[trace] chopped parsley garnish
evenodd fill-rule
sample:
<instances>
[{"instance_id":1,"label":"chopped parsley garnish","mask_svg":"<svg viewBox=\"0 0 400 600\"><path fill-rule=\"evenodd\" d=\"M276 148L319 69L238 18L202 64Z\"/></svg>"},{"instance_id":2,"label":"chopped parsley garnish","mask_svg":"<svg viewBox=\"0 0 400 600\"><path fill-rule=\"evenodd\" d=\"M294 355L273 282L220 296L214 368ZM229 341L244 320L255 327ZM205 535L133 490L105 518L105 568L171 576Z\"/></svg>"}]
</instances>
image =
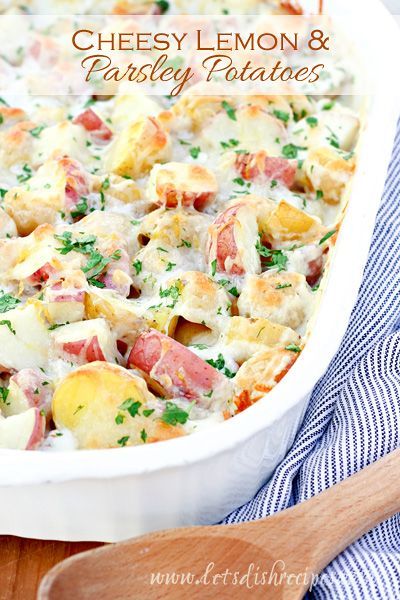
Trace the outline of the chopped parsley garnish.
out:
<instances>
[{"instance_id":1,"label":"chopped parsley garnish","mask_svg":"<svg viewBox=\"0 0 400 600\"><path fill-rule=\"evenodd\" d=\"M288 258L286 254L281 250L272 250L266 247L258 240L256 244L256 249L259 254L263 257L268 259L267 268L277 268L279 272L286 269Z\"/></svg>"},{"instance_id":2,"label":"chopped parsley garnish","mask_svg":"<svg viewBox=\"0 0 400 600\"><path fill-rule=\"evenodd\" d=\"M178 424L184 425L187 421L189 417L189 413L180 408L175 404L171 402L167 402L163 413L161 416L161 420L166 423L170 425L175 426Z\"/></svg>"},{"instance_id":3,"label":"chopped parsley garnish","mask_svg":"<svg viewBox=\"0 0 400 600\"><path fill-rule=\"evenodd\" d=\"M236 287L236 286L231 287L233 288L228 289L228 292L234 296L237 297L239 296L239 293Z\"/></svg>"},{"instance_id":4,"label":"chopped parsley garnish","mask_svg":"<svg viewBox=\"0 0 400 600\"><path fill-rule=\"evenodd\" d=\"M168 11L169 7L170 6L168 1L166 0L156 0L156 4L160 10L161 14L164 14Z\"/></svg>"},{"instance_id":5,"label":"chopped parsley garnish","mask_svg":"<svg viewBox=\"0 0 400 600\"><path fill-rule=\"evenodd\" d=\"M190 142L187 141L182 139L180 139L178 140L181 145L189 145L190 147Z\"/></svg>"},{"instance_id":6,"label":"chopped parsley garnish","mask_svg":"<svg viewBox=\"0 0 400 600\"><path fill-rule=\"evenodd\" d=\"M209 348L209 346L205 344L197 343L199 344L192 344L192 348L193 347L200 350L205 350Z\"/></svg>"},{"instance_id":7,"label":"chopped parsley garnish","mask_svg":"<svg viewBox=\"0 0 400 600\"><path fill-rule=\"evenodd\" d=\"M0 104L4 104L3 105L8 107L10 105L3 99L5 98L0 97Z\"/></svg>"},{"instance_id":8,"label":"chopped parsley garnish","mask_svg":"<svg viewBox=\"0 0 400 600\"><path fill-rule=\"evenodd\" d=\"M143 416L147 418L148 417L155 412L155 409L144 409L143 412Z\"/></svg>"},{"instance_id":9,"label":"chopped parsley garnish","mask_svg":"<svg viewBox=\"0 0 400 600\"><path fill-rule=\"evenodd\" d=\"M189 150L189 152L191 156L193 159L197 159L201 151L200 147L198 146L194 147L191 147Z\"/></svg>"},{"instance_id":10,"label":"chopped parsley garnish","mask_svg":"<svg viewBox=\"0 0 400 600\"><path fill-rule=\"evenodd\" d=\"M329 137L326 138L330 145L337 149L340 149L340 145L338 137L331 129Z\"/></svg>"},{"instance_id":11,"label":"chopped parsley garnish","mask_svg":"<svg viewBox=\"0 0 400 600\"><path fill-rule=\"evenodd\" d=\"M290 114L286 112L278 110L274 110L273 112L274 116L285 123L287 123L288 122L290 118Z\"/></svg>"},{"instance_id":12,"label":"chopped parsley garnish","mask_svg":"<svg viewBox=\"0 0 400 600\"><path fill-rule=\"evenodd\" d=\"M330 110L335 106L335 102L334 101L330 101L330 102L325 103L322 108L322 110L326 111Z\"/></svg>"},{"instance_id":13,"label":"chopped parsley garnish","mask_svg":"<svg viewBox=\"0 0 400 600\"><path fill-rule=\"evenodd\" d=\"M232 378L236 375L225 366L225 360L222 354L220 352L216 360L212 359L208 359L205 361L209 364L214 368L224 373L225 377Z\"/></svg>"},{"instance_id":14,"label":"chopped parsley garnish","mask_svg":"<svg viewBox=\"0 0 400 600\"><path fill-rule=\"evenodd\" d=\"M292 159L296 159L298 156L298 152L302 150L307 150L307 147L302 147L291 143L284 146L283 146L282 150L282 154L285 158Z\"/></svg>"},{"instance_id":15,"label":"chopped parsley garnish","mask_svg":"<svg viewBox=\"0 0 400 600\"><path fill-rule=\"evenodd\" d=\"M123 436L116 442L122 447L126 446L126 445L130 438L130 436Z\"/></svg>"},{"instance_id":16,"label":"chopped parsley garnish","mask_svg":"<svg viewBox=\"0 0 400 600\"><path fill-rule=\"evenodd\" d=\"M236 185L244 186L246 182L245 182L243 178L239 177L237 177L233 179L233 183L238 184Z\"/></svg>"},{"instance_id":17,"label":"chopped parsley garnish","mask_svg":"<svg viewBox=\"0 0 400 600\"><path fill-rule=\"evenodd\" d=\"M301 352L301 348L295 344L291 343L285 347L285 350L291 351L296 353L300 353Z\"/></svg>"},{"instance_id":18,"label":"chopped parsley garnish","mask_svg":"<svg viewBox=\"0 0 400 600\"><path fill-rule=\"evenodd\" d=\"M238 146L239 144L239 140L232 138L230 138L227 142L225 141L220 141L220 144L223 149L230 149Z\"/></svg>"},{"instance_id":19,"label":"chopped parsley garnish","mask_svg":"<svg viewBox=\"0 0 400 600\"><path fill-rule=\"evenodd\" d=\"M140 436L143 442L143 443L147 443L146 442L148 436L144 428L143 428L140 433Z\"/></svg>"},{"instance_id":20,"label":"chopped parsley garnish","mask_svg":"<svg viewBox=\"0 0 400 600\"><path fill-rule=\"evenodd\" d=\"M273 189L278 186L278 181L274 179L273 179L270 184L270 188Z\"/></svg>"},{"instance_id":21,"label":"chopped parsley garnish","mask_svg":"<svg viewBox=\"0 0 400 600\"><path fill-rule=\"evenodd\" d=\"M75 415L84 408L84 405L78 405L76 409L73 414L74 415Z\"/></svg>"},{"instance_id":22,"label":"chopped parsley garnish","mask_svg":"<svg viewBox=\"0 0 400 600\"><path fill-rule=\"evenodd\" d=\"M321 245L325 242L336 233L337 230L333 230L324 235L323 238L319 241L319 245Z\"/></svg>"},{"instance_id":23,"label":"chopped parsley garnish","mask_svg":"<svg viewBox=\"0 0 400 600\"><path fill-rule=\"evenodd\" d=\"M178 246L177 247L179 248L184 246L188 248L191 248L192 246L191 242L190 242L186 240L182 239L181 242L182 243Z\"/></svg>"},{"instance_id":24,"label":"chopped parsley garnish","mask_svg":"<svg viewBox=\"0 0 400 600\"><path fill-rule=\"evenodd\" d=\"M167 272L172 271L172 270L176 265L176 263L168 262L166 269Z\"/></svg>"},{"instance_id":25,"label":"chopped parsley garnish","mask_svg":"<svg viewBox=\"0 0 400 600\"><path fill-rule=\"evenodd\" d=\"M4 313L15 308L20 302L20 300L8 294L4 294L3 291L1 296L0 294L0 313Z\"/></svg>"},{"instance_id":26,"label":"chopped parsley garnish","mask_svg":"<svg viewBox=\"0 0 400 600\"><path fill-rule=\"evenodd\" d=\"M4 325L4 326L8 327L8 328L13 335L16 335L16 332L13 328L10 320L1 320L0 323L0 325Z\"/></svg>"},{"instance_id":27,"label":"chopped parsley garnish","mask_svg":"<svg viewBox=\"0 0 400 600\"><path fill-rule=\"evenodd\" d=\"M55 235L54 237L63 244L63 247L55 249L63 255L67 254L72 251L78 252L84 254L89 254L93 250L93 246L96 241L96 236L92 235L84 235L80 239L74 240L72 238L72 232L65 232L60 235Z\"/></svg>"},{"instance_id":28,"label":"chopped parsley garnish","mask_svg":"<svg viewBox=\"0 0 400 600\"><path fill-rule=\"evenodd\" d=\"M121 410L126 410L130 415L130 416L134 417L137 415L142 404L140 401L136 401L132 398L129 398L123 402L118 408Z\"/></svg>"},{"instance_id":29,"label":"chopped parsley garnish","mask_svg":"<svg viewBox=\"0 0 400 600\"><path fill-rule=\"evenodd\" d=\"M5 404L10 404L6 402L9 394L9 389L4 387L0 387L0 400Z\"/></svg>"},{"instance_id":30,"label":"chopped parsley garnish","mask_svg":"<svg viewBox=\"0 0 400 600\"><path fill-rule=\"evenodd\" d=\"M22 174L21 172L18 176L17 174L17 180L19 183L23 183L29 180L32 176L32 169L26 164L24 164L22 168Z\"/></svg>"},{"instance_id":31,"label":"chopped parsley garnish","mask_svg":"<svg viewBox=\"0 0 400 600\"><path fill-rule=\"evenodd\" d=\"M316 199L319 200L323 198L324 196L324 194L322 190L316 190Z\"/></svg>"},{"instance_id":32,"label":"chopped parsley garnish","mask_svg":"<svg viewBox=\"0 0 400 600\"><path fill-rule=\"evenodd\" d=\"M172 304L166 306L169 308L174 308L179 298L180 294L180 288L179 288L177 283L170 287L165 289L160 288L159 293L160 297L163 298L171 298L172 302Z\"/></svg>"},{"instance_id":33,"label":"chopped parsley garnish","mask_svg":"<svg viewBox=\"0 0 400 600\"><path fill-rule=\"evenodd\" d=\"M306 117L307 113L308 112L304 109L302 109L300 113L296 113L296 112L293 113L294 121L297 122Z\"/></svg>"},{"instance_id":34,"label":"chopped parsley garnish","mask_svg":"<svg viewBox=\"0 0 400 600\"><path fill-rule=\"evenodd\" d=\"M211 275L214 276L215 276L217 267L217 261L215 258L211 263Z\"/></svg>"},{"instance_id":35,"label":"chopped parsley garnish","mask_svg":"<svg viewBox=\"0 0 400 600\"><path fill-rule=\"evenodd\" d=\"M278 290L289 288L292 287L292 284L288 283L283 283L285 284L279 284L274 288Z\"/></svg>"},{"instance_id":36,"label":"chopped parsley garnish","mask_svg":"<svg viewBox=\"0 0 400 600\"><path fill-rule=\"evenodd\" d=\"M314 128L317 127L318 123L318 118L311 116L309 117L307 117L306 121L310 127L310 128Z\"/></svg>"},{"instance_id":37,"label":"chopped parsley garnish","mask_svg":"<svg viewBox=\"0 0 400 600\"><path fill-rule=\"evenodd\" d=\"M125 415L118 413L115 417L115 423L118 425L123 424L123 423L125 419Z\"/></svg>"},{"instance_id":38,"label":"chopped parsley garnish","mask_svg":"<svg viewBox=\"0 0 400 600\"><path fill-rule=\"evenodd\" d=\"M0 188L0 198L3 199L8 191L8 190L4 188Z\"/></svg>"},{"instance_id":39,"label":"chopped parsley garnish","mask_svg":"<svg viewBox=\"0 0 400 600\"><path fill-rule=\"evenodd\" d=\"M142 269L142 262L143 261L137 260L133 263L132 267L133 266L136 272L136 275L139 275L141 273Z\"/></svg>"},{"instance_id":40,"label":"chopped parsley garnish","mask_svg":"<svg viewBox=\"0 0 400 600\"><path fill-rule=\"evenodd\" d=\"M74 218L87 215L86 214L87 209L88 211L88 207L87 198L83 196L80 198L80 202L77 203L74 208L71 209L71 217Z\"/></svg>"},{"instance_id":41,"label":"chopped parsley garnish","mask_svg":"<svg viewBox=\"0 0 400 600\"><path fill-rule=\"evenodd\" d=\"M45 126L41 125L29 130L29 132L33 137L38 138L39 138L41 133L45 128Z\"/></svg>"},{"instance_id":42,"label":"chopped parsley garnish","mask_svg":"<svg viewBox=\"0 0 400 600\"><path fill-rule=\"evenodd\" d=\"M96 101L93 97L89 98L86 102L85 101L84 108L88 108L96 103Z\"/></svg>"},{"instance_id":43,"label":"chopped parsley garnish","mask_svg":"<svg viewBox=\"0 0 400 600\"><path fill-rule=\"evenodd\" d=\"M226 111L227 115L231 120L235 121L237 120L236 115L236 111L228 102L224 100L221 104L222 108Z\"/></svg>"}]
</instances>

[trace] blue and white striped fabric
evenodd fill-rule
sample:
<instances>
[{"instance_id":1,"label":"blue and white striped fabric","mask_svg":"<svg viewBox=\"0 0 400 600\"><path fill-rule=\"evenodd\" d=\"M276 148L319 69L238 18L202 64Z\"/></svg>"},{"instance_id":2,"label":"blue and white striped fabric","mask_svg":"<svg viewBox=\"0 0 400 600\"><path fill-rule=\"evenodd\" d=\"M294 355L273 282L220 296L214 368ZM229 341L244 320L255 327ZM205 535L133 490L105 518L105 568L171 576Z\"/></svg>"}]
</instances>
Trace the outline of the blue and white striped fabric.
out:
<instances>
[{"instance_id":1,"label":"blue and white striped fabric","mask_svg":"<svg viewBox=\"0 0 400 600\"><path fill-rule=\"evenodd\" d=\"M275 472L273 477L251 502L232 513L225 521L229 523L262 518L307 499L348 476L400 446L400 178L400 132L399 128L382 204L379 211L369 256L357 303L353 311L348 329L339 350L325 374L315 387L303 424L288 455ZM400 515L396 515L361 538L338 557L326 568L322 582L313 588L310 598L328 600L400 599Z\"/></svg>"}]
</instances>

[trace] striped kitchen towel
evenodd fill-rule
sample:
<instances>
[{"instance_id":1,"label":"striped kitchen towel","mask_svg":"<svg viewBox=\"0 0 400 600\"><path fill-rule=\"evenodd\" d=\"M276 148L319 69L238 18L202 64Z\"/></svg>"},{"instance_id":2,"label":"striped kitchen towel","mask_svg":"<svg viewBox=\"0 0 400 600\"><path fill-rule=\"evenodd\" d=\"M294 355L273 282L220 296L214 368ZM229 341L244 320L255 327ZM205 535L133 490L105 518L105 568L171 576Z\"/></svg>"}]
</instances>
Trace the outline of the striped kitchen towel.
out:
<instances>
[{"instance_id":1,"label":"striped kitchen towel","mask_svg":"<svg viewBox=\"0 0 400 600\"><path fill-rule=\"evenodd\" d=\"M259 492L254 499L231 514L225 521L230 523L261 518L305 500L352 474L400 446L399 434L400 422L400 125L383 198L378 214L368 260L358 298L343 342L325 374L315 387L302 426L288 455L276 470L271 480ZM346 550L327 567L321 582L314 587L309 597L318 600L351 600L400 599L400 516L396 515L365 535Z\"/></svg>"}]
</instances>

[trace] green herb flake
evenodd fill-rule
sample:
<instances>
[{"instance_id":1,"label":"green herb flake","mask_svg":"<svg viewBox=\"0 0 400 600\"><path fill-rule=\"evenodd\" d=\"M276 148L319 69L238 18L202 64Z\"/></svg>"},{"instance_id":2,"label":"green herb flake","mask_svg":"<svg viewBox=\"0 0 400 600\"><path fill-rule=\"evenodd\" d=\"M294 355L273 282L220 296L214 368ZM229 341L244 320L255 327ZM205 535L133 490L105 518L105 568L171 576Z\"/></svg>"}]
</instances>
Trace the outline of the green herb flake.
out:
<instances>
[{"instance_id":1,"label":"green herb flake","mask_svg":"<svg viewBox=\"0 0 400 600\"><path fill-rule=\"evenodd\" d=\"M276 118L284 122L284 123L288 123L288 122L290 118L290 114L286 112L278 110L274 110L273 113Z\"/></svg>"},{"instance_id":2,"label":"green herb flake","mask_svg":"<svg viewBox=\"0 0 400 600\"><path fill-rule=\"evenodd\" d=\"M194 147L191 147L189 150L189 152L191 156L193 159L197 159L201 151L200 147L198 146Z\"/></svg>"},{"instance_id":3,"label":"green herb flake","mask_svg":"<svg viewBox=\"0 0 400 600\"><path fill-rule=\"evenodd\" d=\"M118 445L120 445L122 447L126 446L128 441L129 441L130 437L131 436L124 436L117 440Z\"/></svg>"},{"instance_id":4,"label":"green herb flake","mask_svg":"<svg viewBox=\"0 0 400 600\"><path fill-rule=\"evenodd\" d=\"M156 409L144 409L142 415L143 413L143 416L147 418L156 411L154 410Z\"/></svg>"},{"instance_id":5,"label":"green herb flake","mask_svg":"<svg viewBox=\"0 0 400 600\"><path fill-rule=\"evenodd\" d=\"M337 232L337 230L332 230L323 236L323 238L319 241L319 245L321 245L323 244Z\"/></svg>"},{"instance_id":6,"label":"green herb flake","mask_svg":"<svg viewBox=\"0 0 400 600\"><path fill-rule=\"evenodd\" d=\"M30 130L29 131L29 132L32 136L36 138L40 138L40 135L45 128L45 126L44 125L40 125Z\"/></svg>"},{"instance_id":7,"label":"green herb flake","mask_svg":"<svg viewBox=\"0 0 400 600\"><path fill-rule=\"evenodd\" d=\"M140 433L141 441L142 439L143 443L146 443L148 435L147 434L144 428L143 428Z\"/></svg>"},{"instance_id":8,"label":"green herb flake","mask_svg":"<svg viewBox=\"0 0 400 600\"><path fill-rule=\"evenodd\" d=\"M175 426L178 424L184 425L187 421L189 417L189 413L180 408L175 404L171 402L167 402L163 413L161 417L162 421L170 425Z\"/></svg>"},{"instance_id":9,"label":"green herb flake","mask_svg":"<svg viewBox=\"0 0 400 600\"><path fill-rule=\"evenodd\" d=\"M310 128L314 128L318 126L318 118L311 116L309 117L307 117L306 121L310 127Z\"/></svg>"},{"instance_id":10,"label":"green herb flake","mask_svg":"<svg viewBox=\"0 0 400 600\"><path fill-rule=\"evenodd\" d=\"M123 402L118 408L121 410L125 410L129 413L131 417L135 417L137 415L142 404L140 401L136 401L132 398L129 398Z\"/></svg>"},{"instance_id":11,"label":"green herb flake","mask_svg":"<svg viewBox=\"0 0 400 600\"><path fill-rule=\"evenodd\" d=\"M0 399L4 404L8 405L10 404L7 400L9 393L9 389L5 387L0 387Z\"/></svg>"},{"instance_id":12,"label":"green herb flake","mask_svg":"<svg viewBox=\"0 0 400 600\"><path fill-rule=\"evenodd\" d=\"M123 423L125 419L125 415L118 413L115 417L115 423L118 425L123 424Z\"/></svg>"},{"instance_id":13,"label":"green herb flake","mask_svg":"<svg viewBox=\"0 0 400 600\"><path fill-rule=\"evenodd\" d=\"M299 353L301 352L301 348L295 344L293 342L285 347L285 350L290 351L295 353Z\"/></svg>"},{"instance_id":14,"label":"green herb flake","mask_svg":"<svg viewBox=\"0 0 400 600\"><path fill-rule=\"evenodd\" d=\"M274 288L278 290L289 288L292 287L292 284L288 283L283 283L285 284L279 284Z\"/></svg>"},{"instance_id":15,"label":"green herb flake","mask_svg":"<svg viewBox=\"0 0 400 600\"><path fill-rule=\"evenodd\" d=\"M217 261L215 258L211 263L211 275L214 276L215 276L217 267Z\"/></svg>"},{"instance_id":16,"label":"green herb flake","mask_svg":"<svg viewBox=\"0 0 400 600\"><path fill-rule=\"evenodd\" d=\"M15 308L20 302L20 300L8 294L4 294L4 292L2 292L0 296L0 313L4 313Z\"/></svg>"},{"instance_id":17,"label":"green herb flake","mask_svg":"<svg viewBox=\"0 0 400 600\"><path fill-rule=\"evenodd\" d=\"M231 120L236 121L237 121L236 115L236 111L228 102L224 100L221 104L222 108L226 111L227 115Z\"/></svg>"},{"instance_id":18,"label":"green herb flake","mask_svg":"<svg viewBox=\"0 0 400 600\"><path fill-rule=\"evenodd\" d=\"M142 271L142 261L141 261L137 259L134 263L133 261L133 266L136 272L136 275L139 275Z\"/></svg>"},{"instance_id":19,"label":"green herb flake","mask_svg":"<svg viewBox=\"0 0 400 600\"><path fill-rule=\"evenodd\" d=\"M13 329L12 324L10 320L1 320L0 322L0 326L1 325L8 327L8 328L13 335L16 335L16 331Z\"/></svg>"},{"instance_id":20,"label":"green herb flake","mask_svg":"<svg viewBox=\"0 0 400 600\"><path fill-rule=\"evenodd\" d=\"M160 10L161 14L164 14L168 11L169 7L170 6L168 1L166 0L156 0L156 4Z\"/></svg>"},{"instance_id":21,"label":"green herb flake","mask_svg":"<svg viewBox=\"0 0 400 600\"><path fill-rule=\"evenodd\" d=\"M298 152L302 150L307 150L307 147L302 147L291 143L284 146L283 146L282 150L282 154L285 158L292 159L296 159L298 156Z\"/></svg>"}]
</instances>

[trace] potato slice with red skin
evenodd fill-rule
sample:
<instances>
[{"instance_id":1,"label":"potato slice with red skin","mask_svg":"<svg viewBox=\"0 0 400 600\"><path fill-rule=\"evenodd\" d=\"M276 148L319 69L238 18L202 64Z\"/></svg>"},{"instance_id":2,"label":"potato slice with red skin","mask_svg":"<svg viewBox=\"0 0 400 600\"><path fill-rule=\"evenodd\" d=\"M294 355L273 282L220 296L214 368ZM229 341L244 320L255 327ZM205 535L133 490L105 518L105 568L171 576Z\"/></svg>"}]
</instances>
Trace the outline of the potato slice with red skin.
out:
<instances>
[{"instance_id":1,"label":"potato slice with red skin","mask_svg":"<svg viewBox=\"0 0 400 600\"><path fill-rule=\"evenodd\" d=\"M149 197L159 205L164 205L169 208L174 208L180 205L187 207L193 207L200 211L204 209L207 204L214 200L218 190L218 186L216 178L212 171L200 165L196 165L174 162L162 165L158 165L154 167L150 175L148 190Z\"/></svg>"},{"instance_id":2,"label":"potato slice with red skin","mask_svg":"<svg viewBox=\"0 0 400 600\"><path fill-rule=\"evenodd\" d=\"M112 131L96 113L90 108L88 108L83 112L73 119L73 123L76 124L82 125L86 131L90 133L93 140L98 143L103 142L109 141L112 137Z\"/></svg>"},{"instance_id":3,"label":"potato slice with red skin","mask_svg":"<svg viewBox=\"0 0 400 600\"><path fill-rule=\"evenodd\" d=\"M254 180L264 175L270 179L278 181L290 189L293 185L295 181L297 166L297 161L291 161L287 159L278 157L268 157L264 151L253 153L239 154L236 159L235 164L236 168L243 178L247 180Z\"/></svg>"},{"instance_id":4,"label":"potato slice with red skin","mask_svg":"<svg viewBox=\"0 0 400 600\"><path fill-rule=\"evenodd\" d=\"M70 211L73 210L80 201L82 196L86 196L89 192L88 180L85 172L81 164L76 160L66 156L58 160L60 165L64 171L66 176L65 197L65 203L66 209Z\"/></svg>"},{"instance_id":5,"label":"potato slice with red skin","mask_svg":"<svg viewBox=\"0 0 400 600\"><path fill-rule=\"evenodd\" d=\"M53 331L51 335L52 339L54 352L61 358L67 359L82 364L87 362L102 361L112 361L117 357L116 343L108 325L104 319L99 318L65 325Z\"/></svg>"},{"instance_id":6,"label":"potato slice with red skin","mask_svg":"<svg viewBox=\"0 0 400 600\"><path fill-rule=\"evenodd\" d=\"M208 256L211 271L223 272L234 275L242 275L246 273L261 273L260 259L255 247L258 236L257 212L244 202L233 205L219 215L209 229Z\"/></svg>"},{"instance_id":7,"label":"potato slice with red skin","mask_svg":"<svg viewBox=\"0 0 400 600\"><path fill-rule=\"evenodd\" d=\"M27 450L35 450L43 442L44 438L46 419L39 409L34 407L22 413L5 418L0 416L0 448Z\"/></svg>"},{"instance_id":8,"label":"potato slice with red skin","mask_svg":"<svg viewBox=\"0 0 400 600\"><path fill-rule=\"evenodd\" d=\"M227 378L180 343L155 330L151 330L140 335L129 354L127 362L128 367L140 369L144 374L161 386L169 397L183 396L189 399L196 399L201 404L210 405L207 394L212 394L216 388L225 385Z\"/></svg>"},{"instance_id":9,"label":"potato slice with red skin","mask_svg":"<svg viewBox=\"0 0 400 600\"><path fill-rule=\"evenodd\" d=\"M52 396L52 388L45 376L39 369L27 368L21 370L10 378L8 389L8 395L6 401L2 406L2 411L5 416L9 416L22 413L30 408L35 407L42 409L46 412L49 410Z\"/></svg>"},{"instance_id":10,"label":"potato slice with red skin","mask_svg":"<svg viewBox=\"0 0 400 600\"><path fill-rule=\"evenodd\" d=\"M182 427L168 425L160 419L161 412L157 410L157 400L149 391L143 379L121 367L107 362L95 362L80 367L66 376L57 387L53 397L52 406L53 419L58 428L71 430L80 448L110 448L140 444L168 439L186 434Z\"/></svg>"},{"instance_id":11,"label":"potato slice with red skin","mask_svg":"<svg viewBox=\"0 0 400 600\"><path fill-rule=\"evenodd\" d=\"M58 324L69 322L82 321L85 315L85 299L86 291L83 286L86 286L86 281L83 272L76 270L66 275L50 287L46 287L44 293L44 300L46 303L46 313L50 322Z\"/></svg>"}]
</instances>

